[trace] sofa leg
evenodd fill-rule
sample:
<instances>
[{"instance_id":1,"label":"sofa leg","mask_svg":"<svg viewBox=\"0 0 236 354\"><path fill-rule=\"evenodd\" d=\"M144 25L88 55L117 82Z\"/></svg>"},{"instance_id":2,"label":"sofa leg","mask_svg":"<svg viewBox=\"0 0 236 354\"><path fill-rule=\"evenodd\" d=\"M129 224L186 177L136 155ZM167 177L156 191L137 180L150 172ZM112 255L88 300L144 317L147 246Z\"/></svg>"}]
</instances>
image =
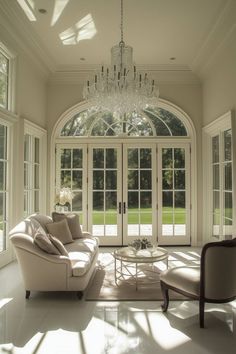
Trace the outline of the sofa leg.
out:
<instances>
[{"instance_id":1,"label":"sofa leg","mask_svg":"<svg viewBox=\"0 0 236 354\"><path fill-rule=\"evenodd\" d=\"M163 312L166 312L168 308L169 304L169 296L168 289L165 284L161 281L160 283L163 296L164 300L164 302L161 306Z\"/></svg>"},{"instance_id":2,"label":"sofa leg","mask_svg":"<svg viewBox=\"0 0 236 354\"><path fill-rule=\"evenodd\" d=\"M26 290L26 293L25 298L28 299L29 299L30 295L30 291L28 290Z\"/></svg>"},{"instance_id":3,"label":"sofa leg","mask_svg":"<svg viewBox=\"0 0 236 354\"><path fill-rule=\"evenodd\" d=\"M77 294L78 299L81 300L83 296L83 292L82 291L78 291Z\"/></svg>"},{"instance_id":4,"label":"sofa leg","mask_svg":"<svg viewBox=\"0 0 236 354\"><path fill-rule=\"evenodd\" d=\"M204 308L205 304L204 300L200 298L199 303L199 316L200 328L204 328Z\"/></svg>"}]
</instances>

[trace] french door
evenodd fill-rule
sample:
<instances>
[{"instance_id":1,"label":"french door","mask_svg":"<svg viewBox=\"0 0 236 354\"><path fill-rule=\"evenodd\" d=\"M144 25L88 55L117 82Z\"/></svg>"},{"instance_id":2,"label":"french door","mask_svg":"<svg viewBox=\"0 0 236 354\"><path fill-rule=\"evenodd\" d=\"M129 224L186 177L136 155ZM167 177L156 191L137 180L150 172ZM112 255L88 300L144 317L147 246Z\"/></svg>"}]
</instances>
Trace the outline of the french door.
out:
<instances>
[{"instance_id":1,"label":"french door","mask_svg":"<svg viewBox=\"0 0 236 354\"><path fill-rule=\"evenodd\" d=\"M153 223L155 219L155 208L152 208L152 202L156 199L155 182L155 166L155 159L154 157L155 145L144 145L136 147L137 144L117 144L107 145L96 144L89 146L88 159L89 163L88 188L88 200L89 210L88 214L89 226L93 234L99 237L102 244L117 245L128 244L134 239L140 237L148 237L150 241L154 242L155 235L153 231Z\"/></svg>"},{"instance_id":2,"label":"french door","mask_svg":"<svg viewBox=\"0 0 236 354\"><path fill-rule=\"evenodd\" d=\"M190 244L190 199L189 164L189 144L168 145L152 143L139 143L112 143L68 144L58 145L57 152L56 184L57 188L68 187L72 189L74 195L71 210L78 213L84 230L88 230L95 236L99 237L101 245L126 245L138 238L146 237L153 243L157 243L161 245L174 244Z\"/></svg>"},{"instance_id":3,"label":"french door","mask_svg":"<svg viewBox=\"0 0 236 354\"><path fill-rule=\"evenodd\" d=\"M190 148L189 144L159 144L158 148L159 152L158 157L158 192L159 196L158 201L158 240L159 244L178 245L189 245L191 241L190 238L190 210L191 208L190 201Z\"/></svg>"}]
</instances>

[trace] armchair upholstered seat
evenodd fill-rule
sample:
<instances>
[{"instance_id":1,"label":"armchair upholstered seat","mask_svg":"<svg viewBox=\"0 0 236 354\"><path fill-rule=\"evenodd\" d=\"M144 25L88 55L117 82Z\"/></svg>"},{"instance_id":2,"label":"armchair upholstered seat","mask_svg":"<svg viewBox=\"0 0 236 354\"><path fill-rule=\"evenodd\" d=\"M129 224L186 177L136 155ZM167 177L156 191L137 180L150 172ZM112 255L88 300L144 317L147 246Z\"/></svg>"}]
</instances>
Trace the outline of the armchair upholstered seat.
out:
<instances>
[{"instance_id":1,"label":"armchair upholstered seat","mask_svg":"<svg viewBox=\"0 0 236 354\"><path fill-rule=\"evenodd\" d=\"M225 241L208 243L203 247L201 255L200 267L183 266L169 269L161 274L160 279L164 302L162 306L163 312L167 311L169 303L169 297L168 293L169 289L177 292L194 299L199 300L199 313L200 327L204 328L204 306L206 302L211 303L223 303L233 301L236 297L236 278L235 274L236 260L236 238Z\"/></svg>"}]
</instances>

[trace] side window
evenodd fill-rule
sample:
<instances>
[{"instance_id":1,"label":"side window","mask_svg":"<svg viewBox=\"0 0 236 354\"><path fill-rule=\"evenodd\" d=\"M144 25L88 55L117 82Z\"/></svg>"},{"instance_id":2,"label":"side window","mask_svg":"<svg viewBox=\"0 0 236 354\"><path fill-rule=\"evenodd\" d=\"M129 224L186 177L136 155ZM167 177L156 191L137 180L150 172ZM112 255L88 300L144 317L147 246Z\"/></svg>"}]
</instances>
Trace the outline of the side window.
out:
<instances>
[{"instance_id":1,"label":"side window","mask_svg":"<svg viewBox=\"0 0 236 354\"><path fill-rule=\"evenodd\" d=\"M233 207L232 184L232 133L230 128L212 137L212 187L213 219L213 223L212 236L219 238L232 238L233 213Z\"/></svg>"},{"instance_id":2,"label":"side window","mask_svg":"<svg viewBox=\"0 0 236 354\"><path fill-rule=\"evenodd\" d=\"M13 68L14 68L13 64L14 58L13 56L5 46L0 42L0 108L2 108L8 110L13 110L12 103L13 105Z\"/></svg>"},{"instance_id":3,"label":"side window","mask_svg":"<svg viewBox=\"0 0 236 354\"><path fill-rule=\"evenodd\" d=\"M45 202L46 198L45 192L46 186L46 181L45 183L46 175L46 131L39 127L28 121L25 121L24 148L24 215L25 217L33 213L41 212L40 213L45 212L46 208Z\"/></svg>"},{"instance_id":4,"label":"side window","mask_svg":"<svg viewBox=\"0 0 236 354\"><path fill-rule=\"evenodd\" d=\"M8 86L9 68L9 60L0 50L0 107L7 109L8 109Z\"/></svg>"},{"instance_id":5,"label":"side window","mask_svg":"<svg viewBox=\"0 0 236 354\"><path fill-rule=\"evenodd\" d=\"M24 215L26 216L39 211L39 203L40 181L40 139L29 134L25 134L24 139Z\"/></svg>"}]
</instances>

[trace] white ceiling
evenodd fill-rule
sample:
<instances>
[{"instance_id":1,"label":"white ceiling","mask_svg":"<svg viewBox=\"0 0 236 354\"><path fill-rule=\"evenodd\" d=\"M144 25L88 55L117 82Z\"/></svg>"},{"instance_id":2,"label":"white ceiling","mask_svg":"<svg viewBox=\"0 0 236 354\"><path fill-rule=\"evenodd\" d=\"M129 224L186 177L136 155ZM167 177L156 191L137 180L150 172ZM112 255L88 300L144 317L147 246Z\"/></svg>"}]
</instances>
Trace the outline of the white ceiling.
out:
<instances>
[{"instance_id":1,"label":"white ceiling","mask_svg":"<svg viewBox=\"0 0 236 354\"><path fill-rule=\"evenodd\" d=\"M155 66L160 65L175 65L191 67L199 52L203 48L209 34L217 23L228 0L124 0L124 39L127 44L132 46L134 50L134 60L137 65ZM27 23L27 28L54 63L55 70L68 69L104 63L108 64L110 60L110 48L120 41L120 0L27 0L35 6L34 12L37 20L30 22L16 0L11 0L15 2L15 10L20 18ZM82 34L81 29L76 28L76 24L83 19L87 20L89 14L91 23L84 27L92 38L77 41L78 32ZM69 29L70 36L66 31L65 37L76 44L64 45L59 35ZM47 10L47 14L42 14L37 10L42 8ZM55 23L55 9L57 9L58 18ZM58 8L65 6L61 14ZM174 56L176 60L169 60Z\"/></svg>"}]
</instances>

